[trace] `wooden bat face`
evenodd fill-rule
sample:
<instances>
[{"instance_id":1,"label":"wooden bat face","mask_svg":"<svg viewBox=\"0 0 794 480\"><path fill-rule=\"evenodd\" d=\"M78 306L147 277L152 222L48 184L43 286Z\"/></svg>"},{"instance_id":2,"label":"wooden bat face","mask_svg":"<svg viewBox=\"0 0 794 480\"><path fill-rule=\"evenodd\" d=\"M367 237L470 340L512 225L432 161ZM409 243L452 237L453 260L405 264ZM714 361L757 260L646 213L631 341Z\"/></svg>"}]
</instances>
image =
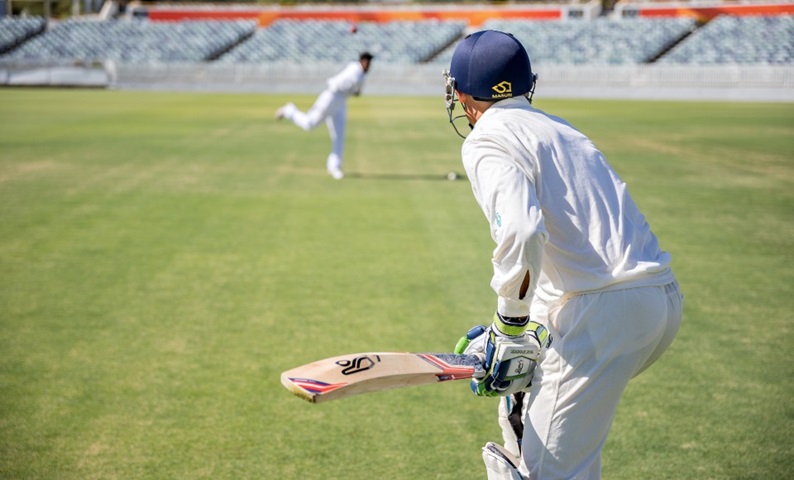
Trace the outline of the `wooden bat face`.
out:
<instances>
[{"instance_id":1,"label":"wooden bat face","mask_svg":"<svg viewBox=\"0 0 794 480\"><path fill-rule=\"evenodd\" d=\"M290 392L312 403L318 403L364 393L454 380L469 379L476 375L483 375L482 361L478 356L442 353L411 353L378 352L345 355L320 360L281 373L281 382Z\"/></svg>"}]
</instances>

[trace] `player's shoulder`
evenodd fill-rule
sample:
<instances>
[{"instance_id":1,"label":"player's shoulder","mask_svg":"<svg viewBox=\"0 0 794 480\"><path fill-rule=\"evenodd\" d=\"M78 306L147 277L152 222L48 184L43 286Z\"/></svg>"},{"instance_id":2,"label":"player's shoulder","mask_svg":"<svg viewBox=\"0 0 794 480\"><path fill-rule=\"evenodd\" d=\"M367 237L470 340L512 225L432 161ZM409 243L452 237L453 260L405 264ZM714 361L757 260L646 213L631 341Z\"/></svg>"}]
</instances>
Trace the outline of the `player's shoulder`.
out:
<instances>
[{"instance_id":1,"label":"player's shoulder","mask_svg":"<svg viewBox=\"0 0 794 480\"><path fill-rule=\"evenodd\" d=\"M363 67L359 61L352 61L347 64L346 69L349 70L357 72L363 72Z\"/></svg>"},{"instance_id":2,"label":"player's shoulder","mask_svg":"<svg viewBox=\"0 0 794 480\"><path fill-rule=\"evenodd\" d=\"M461 151L463 159L474 159L489 155L496 151L503 151L510 144L509 137L511 134L509 130L509 126L495 118L488 119L483 117L476 124L463 143Z\"/></svg>"},{"instance_id":3,"label":"player's shoulder","mask_svg":"<svg viewBox=\"0 0 794 480\"><path fill-rule=\"evenodd\" d=\"M345 64L344 65L340 71L340 73L347 73L354 72L361 68L359 62L352 61Z\"/></svg>"},{"instance_id":4,"label":"player's shoulder","mask_svg":"<svg viewBox=\"0 0 794 480\"><path fill-rule=\"evenodd\" d=\"M485 139L494 139L494 140L512 135L520 125L525 124L529 119L527 115L529 112L521 106L511 105L500 105L505 101L501 101L490 107L478 120L472 133L474 137Z\"/></svg>"}]
</instances>

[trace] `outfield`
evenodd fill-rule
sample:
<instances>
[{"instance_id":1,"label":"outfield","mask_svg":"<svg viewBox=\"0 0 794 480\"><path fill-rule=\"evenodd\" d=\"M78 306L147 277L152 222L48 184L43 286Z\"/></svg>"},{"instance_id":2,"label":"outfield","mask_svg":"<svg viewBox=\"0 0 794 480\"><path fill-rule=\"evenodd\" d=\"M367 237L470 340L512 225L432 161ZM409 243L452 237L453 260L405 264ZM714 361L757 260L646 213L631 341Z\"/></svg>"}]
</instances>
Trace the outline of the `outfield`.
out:
<instances>
[{"instance_id":1,"label":"outfield","mask_svg":"<svg viewBox=\"0 0 794 480\"><path fill-rule=\"evenodd\" d=\"M272 119L272 112L288 98L276 96L102 91L0 89L0 479L121 479L485 479L479 448L499 436L493 399L474 398L464 382L373 394L315 406L290 396L279 384L279 372L310 360L354 351L447 351L472 324L489 320L495 302L489 287L491 239L467 181L446 181L446 173L459 168L459 139L447 124L441 97L363 97L351 100L345 180L333 181L323 170L329 142L324 128L308 133ZM638 102L544 100L538 91L535 106L564 117L593 138L626 181L673 262L686 297L684 326L667 356L630 385L604 452L605 479L784 479L794 466L794 371L791 324L794 290L794 114L791 104ZM289 98L308 108L312 96Z\"/></svg>"}]
</instances>

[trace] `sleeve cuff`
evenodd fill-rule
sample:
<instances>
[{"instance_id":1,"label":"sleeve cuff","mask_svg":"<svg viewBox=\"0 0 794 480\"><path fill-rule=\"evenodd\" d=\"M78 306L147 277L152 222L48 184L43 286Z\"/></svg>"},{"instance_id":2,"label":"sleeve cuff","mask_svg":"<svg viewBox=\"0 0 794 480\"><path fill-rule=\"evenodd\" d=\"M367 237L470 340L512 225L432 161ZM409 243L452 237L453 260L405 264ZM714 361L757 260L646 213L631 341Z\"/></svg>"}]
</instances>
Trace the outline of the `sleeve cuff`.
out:
<instances>
[{"instance_id":1,"label":"sleeve cuff","mask_svg":"<svg viewBox=\"0 0 794 480\"><path fill-rule=\"evenodd\" d=\"M497 311L504 317L520 317L527 316L530 314L528 302L514 300L502 297L498 297Z\"/></svg>"}]
</instances>

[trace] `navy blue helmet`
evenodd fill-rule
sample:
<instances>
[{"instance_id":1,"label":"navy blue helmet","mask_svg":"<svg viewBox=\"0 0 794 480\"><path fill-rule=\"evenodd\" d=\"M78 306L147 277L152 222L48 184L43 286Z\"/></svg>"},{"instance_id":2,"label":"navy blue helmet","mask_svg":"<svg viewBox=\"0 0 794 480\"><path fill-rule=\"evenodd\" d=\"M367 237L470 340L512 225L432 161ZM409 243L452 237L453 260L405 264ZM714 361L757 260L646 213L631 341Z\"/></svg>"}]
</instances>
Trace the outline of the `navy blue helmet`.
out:
<instances>
[{"instance_id":1,"label":"navy blue helmet","mask_svg":"<svg viewBox=\"0 0 794 480\"><path fill-rule=\"evenodd\" d=\"M525 95L531 92L534 84L534 77L527 52L521 43L511 34L493 30L486 30L471 34L458 44L452 57L449 75L455 79L455 88L479 100L496 100Z\"/></svg>"},{"instance_id":2,"label":"navy blue helmet","mask_svg":"<svg viewBox=\"0 0 794 480\"><path fill-rule=\"evenodd\" d=\"M445 102L450 122L458 135L464 138L455 124L456 119L465 118L465 114L453 117L454 106L457 100L456 90L471 96L477 100L494 101L524 95L531 103L537 76L532 72L529 57L522 44L511 34L493 30L485 30L468 35L457 45L451 61L450 71L443 71L445 86Z\"/></svg>"}]
</instances>

